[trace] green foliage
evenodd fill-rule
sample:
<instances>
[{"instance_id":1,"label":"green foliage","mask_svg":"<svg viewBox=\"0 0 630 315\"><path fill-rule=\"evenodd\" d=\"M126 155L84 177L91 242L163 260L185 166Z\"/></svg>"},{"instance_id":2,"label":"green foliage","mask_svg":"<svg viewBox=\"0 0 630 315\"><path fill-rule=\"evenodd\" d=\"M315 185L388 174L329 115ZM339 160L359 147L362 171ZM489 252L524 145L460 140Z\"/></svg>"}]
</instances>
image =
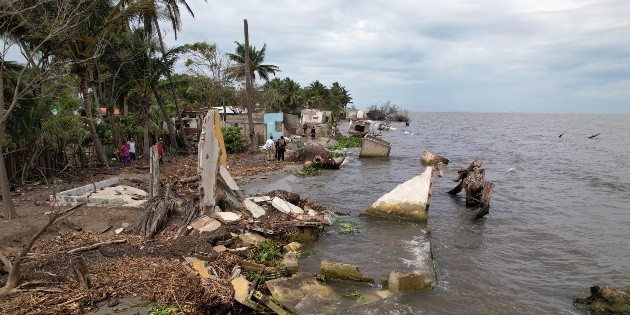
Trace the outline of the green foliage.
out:
<instances>
[{"instance_id":1,"label":"green foliage","mask_svg":"<svg viewBox=\"0 0 630 315\"><path fill-rule=\"evenodd\" d=\"M367 118L374 120L406 122L410 121L408 114L408 111L404 109L400 109L397 105L393 104L389 101L379 105L375 104L370 106L366 114Z\"/></svg>"},{"instance_id":2,"label":"green foliage","mask_svg":"<svg viewBox=\"0 0 630 315\"><path fill-rule=\"evenodd\" d=\"M150 308L148 314L151 315L176 315L185 314L181 311L180 311L178 307L174 306L161 306L157 305Z\"/></svg>"},{"instance_id":3,"label":"green foliage","mask_svg":"<svg viewBox=\"0 0 630 315\"><path fill-rule=\"evenodd\" d=\"M245 138L241 134L241 127L229 126L222 129L226 150L228 154L232 153L243 152L247 147L247 142Z\"/></svg>"},{"instance_id":4,"label":"green foliage","mask_svg":"<svg viewBox=\"0 0 630 315\"><path fill-rule=\"evenodd\" d=\"M351 223L349 222L340 222L340 232L343 234L352 234L359 233L360 231L358 228Z\"/></svg>"},{"instance_id":5,"label":"green foliage","mask_svg":"<svg viewBox=\"0 0 630 315\"><path fill-rule=\"evenodd\" d=\"M338 150L344 148L361 147L363 142L363 138L349 137L341 135L338 135L336 138L337 144L328 148L331 150Z\"/></svg>"},{"instance_id":6,"label":"green foliage","mask_svg":"<svg viewBox=\"0 0 630 315\"><path fill-rule=\"evenodd\" d=\"M299 171L295 173L298 175L304 177L311 177L319 175L320 171L318 168L311 166L305 166Z\"/></svg>"},{"instance_id":7,"label":"green foliage","mask_svg":"<svg viewBox=\"0 0 630 315\"><path fill-rule=\"evenodd\" d=\"M263 264L269 262L273 263L282 258L282 252L280 247L274 242L267 240L259 246L250 252L249 258L259 263Z\"/></svg>"}]
</instances>

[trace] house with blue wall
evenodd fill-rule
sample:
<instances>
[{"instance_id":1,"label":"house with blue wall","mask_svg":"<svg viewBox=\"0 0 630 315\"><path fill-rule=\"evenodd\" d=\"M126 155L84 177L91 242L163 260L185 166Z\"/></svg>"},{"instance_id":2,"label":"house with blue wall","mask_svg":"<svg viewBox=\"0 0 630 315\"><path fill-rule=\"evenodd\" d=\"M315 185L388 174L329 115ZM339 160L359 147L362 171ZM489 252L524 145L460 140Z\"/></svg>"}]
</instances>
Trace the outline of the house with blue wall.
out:
<instances>
[{"instance_id":1,"label":"house with blue wall","mask_svg":"<svg viewBox=\"0 0 630 315\"><path fill-rule=\"evenodd\" d=\"M266 140L271 136L276 140L283 136L285 131L284 125L283 120L284 122L284 114L281 112L277 113L264 113L263 120L266 127Z\"/></svg>"}]
</instances>

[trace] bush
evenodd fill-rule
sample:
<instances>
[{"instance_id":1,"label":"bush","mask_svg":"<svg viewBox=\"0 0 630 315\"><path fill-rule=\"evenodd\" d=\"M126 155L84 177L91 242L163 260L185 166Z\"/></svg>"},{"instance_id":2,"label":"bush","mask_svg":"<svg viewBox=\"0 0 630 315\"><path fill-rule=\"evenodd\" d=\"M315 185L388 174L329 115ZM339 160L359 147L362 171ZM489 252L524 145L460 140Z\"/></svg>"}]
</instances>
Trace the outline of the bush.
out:
<instances>
[{"instance_id":1,"label":"bush","mask_svg":"<svg viewBox=\"0 0 630 315\"><path fill-rule=\"evenodd\" d=\"M349 137L341 135L339 135L335 138L337 142L337 144L336 145L329 147L329 149L334 150L336 150L344 148L361 147L363 142L363 138Z\"/></svg>"},{"instance_id":2,"label":"bush","mask_svg":"<svg viewBox=\"0 0 630 315\"><path fill-rule=\"evenodd\" d=\"M409 122L408 112L407 110L399 109L397 105L391 104L392 103L388 101L379 105L375 104L370 106L366 114L367 118L373 120L405 122Z\"/></svg>"},{"instance_id":3,"label":"bush","mask_svg":"<svg viewBox=\"0 0 630 315\"><path fill-rule=\"evenodd\" d=\"M230 126L221 129L223 134L225 147L228 154L242 152L247 148L247 141L241 134L241 127Z\"/></svg>"}]
</instances>

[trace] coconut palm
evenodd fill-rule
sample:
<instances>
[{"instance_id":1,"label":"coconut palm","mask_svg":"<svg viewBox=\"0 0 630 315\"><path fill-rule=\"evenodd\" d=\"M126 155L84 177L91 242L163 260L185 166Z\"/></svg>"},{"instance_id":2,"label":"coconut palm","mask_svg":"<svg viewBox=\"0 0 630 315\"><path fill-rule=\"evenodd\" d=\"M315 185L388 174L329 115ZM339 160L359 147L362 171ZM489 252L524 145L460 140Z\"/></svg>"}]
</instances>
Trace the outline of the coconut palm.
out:
<instances>
[{"instance_id":1,"label":"coconut palm","mask_svg":"<svg viewBox=\"0 0 630 315\"><path fill-rule=\"evenodd\" d=\"M280 71L279 66L263 64L266 53L266 44L264 44L261 50L257 51L255 46L249 46L249 56L250 72L254 81L256 78L256 72L259 78L265 81L269 81L269 76L270 74L274 75ZM245 52L244 45L237 42L235 42L237 46L236 49L236 53L229 53L228 57L236 64L229 68L228 72L231 77L240 80L245 80L244 63L245 65Z\"/></svg>"},{"instance_id":2,"label":"coconut palm","mask_svg":"<svg viewBox=\"0 0 630 315\"><path fill-rule=\"evenodd\" d=\"M147 37L150 38L157 34L163 57L167 55L167 50L164 43L162 34L159 23L160 17L165 17L166 20L170 22L174 33L175 39L177 39L177 33L181 28L180 4L194 17L194 14L190 7L185 0L147 0L151 3L146 9L139 12L137 16L140 19ZM175 85L173 83L170 71L166 74L171 89L172 95L176 110L178 121L182 121L181 113ZM182 141L186 147L188 143L185 133L185 130L181 127L182 137ZM134 0L122 0L119 4L124 7L131 4Z\"/></svg>"}]
</instances>

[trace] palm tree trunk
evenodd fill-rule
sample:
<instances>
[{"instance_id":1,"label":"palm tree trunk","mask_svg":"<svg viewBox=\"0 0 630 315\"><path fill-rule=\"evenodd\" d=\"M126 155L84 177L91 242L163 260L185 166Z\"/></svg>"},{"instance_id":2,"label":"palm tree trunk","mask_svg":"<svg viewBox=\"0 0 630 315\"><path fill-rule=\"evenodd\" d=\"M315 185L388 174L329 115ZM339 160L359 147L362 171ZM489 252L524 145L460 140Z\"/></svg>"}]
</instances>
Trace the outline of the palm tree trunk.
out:
<instances>
[{"instance_id":1,"label":"palm tree trunk","mask_svg":"<svg viewBox=\"0 0 630 315\"><path fill-rule=\"evenodd\" d=\"M83 98L83 103L90 132L91 136L95 149L99 163L108 168L107 158L106 158L102 144L98 136L95 125L92 113L92 108L91 99L88 90L88 73L87 69L82 71L80 75L81 85L81 90Z\"/></svg>"},{"instance_id":2,"label":"palm tree trunk","mask_svg":"<svg viewBox=\"0 0 630 315\"><path fill-rule=\"evenodd\" d=\"M179 127L180 134L184 147L188 148L189 145L185 130L183 127L183 123L178 99L176 94L176 90L171 77L170 71L167 71L166 73L173 99L176 111L177 119L178 119L180 128ZM154 22L156 27L158 37L163 58L165 62L166 51L161 32L158 22L156 17Z\"/></svg>"},{"instance_id":3,"label":"palm tree trunk","mask_svg":"<svg viewBox=\"0 0 630 315\"><path fill-rule=\"evenodd\" d=\"M172 143L177 143L176 135L175 130L173 123L170 118L166 109L166 107L162 98L159 92L155 86L152 87L153 92L164 118L164 121L167 125L171 142ZM183 123L180 119L180 128L183 129Z\"/></svg>"},{"instance_id":4,"label":"palm tree trunk","mask_svg":"<svg viewBox=\"0 0 630 315\"><path fill-rule=\"evenodd\" d=\"M150 149L149 126L149 106L148 102L144 101L143 102L142 116L143 132L143 158L149 159L150 157Z\"/></svg>"},{"instance_id":5,"label":"palm tree trunk","mask_svg":"<svg viewBox=\"0 0 630 315\"><path fill-rule=\"evenodd\" d=\"M4 91L4 81L2 68L0 68L0 188L2 196L2 202L4 210L4 219L10 220L18 218L12 198L10 190L10 187L4 158L3 147L5 135L6 120L8 119L7 114L5 117L5 99L3 91ZM0 62L0 67L4 67L4 64Z\"/></svg>"},{"instance_id":6,"label":"palm tree trunk","mask_svg":"<svg viewBox=\"0 0 630 315\"><path fill-rule=\"evenodd\" d=\"M253 120L253 101L252 94L253 86L251 73L250 69L248 25L247 19L244 19L244 34L245 38L244 47L244 67L245 79L246 83L245 90L245 100L248 111L249 135L251 152L255 152L258 145L255 138L255 134Z\"/></svg>"}]
</instances>

